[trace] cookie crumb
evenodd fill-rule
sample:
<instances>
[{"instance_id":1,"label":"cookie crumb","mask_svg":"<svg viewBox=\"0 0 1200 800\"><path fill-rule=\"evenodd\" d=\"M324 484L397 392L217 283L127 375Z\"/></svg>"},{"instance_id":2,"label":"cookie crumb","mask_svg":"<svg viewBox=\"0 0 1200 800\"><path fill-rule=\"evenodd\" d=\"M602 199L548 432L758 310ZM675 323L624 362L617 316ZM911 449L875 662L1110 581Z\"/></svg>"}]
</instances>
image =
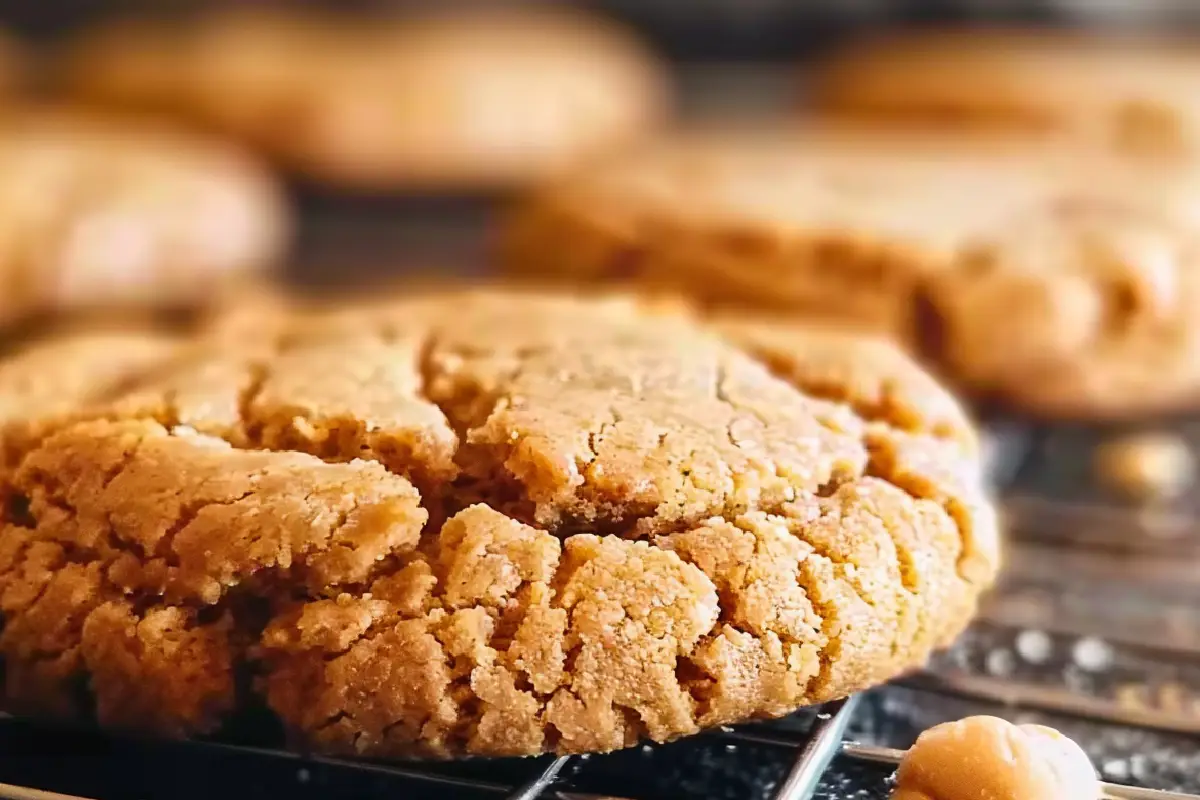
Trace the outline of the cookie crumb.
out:
<instances>
[{"instance_id":1,"label":"cookie crumb","mask_svg":"<svg viewBox=\"0 0 1200 800\"><path fill-rule=\"evenodd\" d=\"M1124 436L1104 443L1095 454L1094 466L1097 477L1105 487L1129 501L1146 504L1168 501L1181 495L1194 480L1195 460L1186 442L1178 435L1162 432L1147 432Z\"/></svg>"}]
</instances>

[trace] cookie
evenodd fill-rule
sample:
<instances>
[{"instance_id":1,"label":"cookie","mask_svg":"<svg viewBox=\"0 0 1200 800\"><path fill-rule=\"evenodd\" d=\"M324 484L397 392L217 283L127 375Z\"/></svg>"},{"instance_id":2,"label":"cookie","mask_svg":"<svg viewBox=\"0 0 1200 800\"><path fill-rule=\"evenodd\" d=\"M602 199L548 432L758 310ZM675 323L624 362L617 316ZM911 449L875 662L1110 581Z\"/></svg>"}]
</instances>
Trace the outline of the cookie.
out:
<instances>
[{"instance_id":1,"label":"cookie","mask_svg":"<svg viewBox=\"0 0 1200 800\"><path fill-rule=\"evenodd\" d=\"M824 318L887 335L934 362L971 393L1042 415L1103 417L1192 405L1200 394L1200 265L1194 221L1200 189L1196 165L1144 161L1009 137L971 138L815 125L785 132L702 135L663 144L549 186L516 209L502 232L501 258L511 273L542 280L615 281L688 294L711 306L742 308L789 317Z\"/></svg>"},{"instance_id":2,"label":"cookie","mask_svg":"<svg viewBox=\"0 0 1200 800\"><path fill-rule=\"evenodd\" d=\"M992 31L964 30L930 31L865 42L852 46L818 69L811 82L811 98L820 109L876 118L1058 132L1135 151L1194 151L1200 140L1200 52L1192 42L1151 37L1001 29Z\"/></svg>"},{"instance_id":3,"label":"cookie","mask_svg":"<svg viewBox=\"0 0 1200 800\"><path fill-rule=\"evenodd\" d=\"M0 477L7 498L0 535L0 601L5 707L19 713L91 718L103 724L174 736L210 733L245 708L269 708L299 747L364 756L440 757L605 751L749 718L772 717L862 689L919 665L962 630L997 568L996 519L985 496L974 432L952 401L900 355L859 337L784 326L719 330L687 316L614 297L591 299L492 290L434 294L340 311L305 311L244 334L235 350L223 336L179 340L144 366L76 379L70 408L8 407L0 434L12 458ZM0 366L0 381L20 385L44 366L35 352Z\"/></svg>"},{"instance_id":4,"label":"cookie","mask_svg":"<svg viewBox=\"0 0 1200 800\"><path fill-rule=\"evenodd\" d=\"M67 60L65 81L76 96L104 106L161 111L211 127L252 143L287 167L316 182L360 190L491 190L538 180L603 151L624 145L660 124L668 102L664 70L628 32L601 20L562 10L479 10L365 21L259 12L212 15L178 30L141 22L104 30L79 43Z\"/></svg>"},{"instance_id":5,"label":"cookie","mask_svg":"<svg viewBox=\"0 0 1200 800\"><path fill-rule=\"evenodd\" d=\"M18 113L5 116L0 134L0 289L0 324L13 324L37 315L128 306L186 306L200 304L224 287L269 268L284 248L284 202L271 178L255 163L226 147L157 127L130 125L57 112Z\"/></svg>"}]
</instances>

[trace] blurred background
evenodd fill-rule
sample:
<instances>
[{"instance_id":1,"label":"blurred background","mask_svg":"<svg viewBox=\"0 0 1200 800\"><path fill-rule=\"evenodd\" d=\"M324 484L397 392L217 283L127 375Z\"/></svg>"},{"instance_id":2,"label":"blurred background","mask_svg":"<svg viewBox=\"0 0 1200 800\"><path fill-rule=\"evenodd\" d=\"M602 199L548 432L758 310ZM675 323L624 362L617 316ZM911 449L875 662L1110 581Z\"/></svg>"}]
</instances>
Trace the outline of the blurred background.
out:
<instances>
[{"instance_id":1,"label":"blurred background","mask_svg":"<svg viewBox=\"0 0 1200 800\"><path fill-rule=\"evenodd\" d=\"M667 54L682 59L737 58L756 60L801 55L826 42L829 35L843 33L864 25L941 22L1019 21L1052 24L1100 24L1172 26L1200 21L1200 7L1189 0L741 0L593 0L574 4L611 14L635 25ZM91 0L59 0L36 3L6 0L0 4L0 14L8 24L29 35L50 36L114 15L186 13L212 7L325 7L348 13L389 11L430 5L422 0L202 0L118 0L102 3ZM474 5L512 4L511 0L485 0Z\"/></svg>"},{"instance_id":2,"label":"blurred background","mask_svg":"<svg viewBox=\"0 0 1200 800\"><path fill-rule=\"evenodd\" d=\"M577 3L542 3L549 6L578 6L625 23L672 67L677 106L685 116L696 118L765 114L789 109L803 78L795 63L818 57L853 36L887 27L936 24L1033 24L1051 26L1108 26L1170 29L1200 21L1200 4L1185 0L597 0ZM428 267L431 262L454 262L459 270L476 270L483 251L483 219L496 194L465 187L463 191L429 193L393 187L385 201L317 182L292 193L306 221L296 229L296 246L288 260L289 276L308 286L378 279L406 266ZM488 8L523 5L503 0L473 3L365 0L211 0L207 2L175 0L59 0L36 2L0 1L0 23L37 48L43 73L55 69L55 47L108 22L141 18L188 20L224 10L328 11L345 18L411 13L458 6Z\"/></svg>"},{"instance_id":3,"label":"blurred background","mask_svg":"<svg viewBox=\"0 0 1200 800\"><path fill-rule=\"evenodd\" d=\"M59 0L38 2L0 1L0 24L31 46L35 64L32 82L55 97L64 46L95 30L131 20L173 21L183 26L227 12L321 12L322 18L356 20L403 17L436 9L578 8L625 25L669 71L671 112L683 121L745 119L793 111L804 84L804 72L796 66L819 58L855 37L884 29L937 25L1023 25L1179 31L1184 26L1200 22L1200 4L1186 0L596 0L574 3L501 0L442 2L414 0L210 0L206 2L183 0ZM290 180L291 195L305 222L295 229L295 245L287 260L288 275L306 286L368 282L408 269L453 263L455 271L476 271L485 252L485 224L496 203L522 187L461 184L450 191L394 183L366 191L325 180ZM296 53L297 63L308 61L305 53ZM175 62L189 61L181 52Z\"/></svg>"}]
</instances>

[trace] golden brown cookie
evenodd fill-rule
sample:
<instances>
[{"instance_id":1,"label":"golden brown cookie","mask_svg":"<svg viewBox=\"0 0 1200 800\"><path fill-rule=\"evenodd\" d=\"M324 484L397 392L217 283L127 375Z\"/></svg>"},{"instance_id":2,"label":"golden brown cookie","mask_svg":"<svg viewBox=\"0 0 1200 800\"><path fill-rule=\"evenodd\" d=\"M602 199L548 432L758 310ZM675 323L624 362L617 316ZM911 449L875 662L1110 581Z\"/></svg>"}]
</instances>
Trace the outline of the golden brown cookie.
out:
<instances>
[{"instance_id":1,"label":"golden brown cookie","mask_svg":"<svg viewBox=\"0 0 1200 800\"><path fill-rule=\"evenodd\" d=\"M616 281L689 294L708 304L804 318L820 317L890 335L939 364L966 389L1049 415L1101 416L1191 405L1200 395L1200 251L1195 222L1200 199L1200 172L1195 164L1131 161L1118 156L1006 137L961 138L925 133L810 126L789 131L704 135L662 144L550 186L517 210L503 233L502 259L511 272L543 280Z\"/></svg>"},{"instance_id":2,"label":"golden brown cookie","mask_svg":"<svg viewBox=\"0 0 1200 800\"><path fill-rule=\"evenodd\" d=\"M271 266L283 248L285 229L283 202L272 179L255 163L228 148L154 126L125 124L57 112L19 112L0 119L0 321L7 325L36 315L75 310L107 311L110 307L199 305L221 288Z\"/></svg>"},{"instance_id":3,"label":"golden brown cookie","mask_svg":"<svg viewBox=\"0 0 1200 800\"><path fill-rule=\"evenodd\" d=\"M543 178L594 154L629 143L660 123L668 95L663 70L629 33L602 20L563 10L481 10L437 13L408 19L359 20L251 12L213 15L174 30L161 25L129 24L93 34L79 44L66 63L67 81L78 96L102 105L163 111L216 128L250 142L315 181L356 189L462 189L501 188Z\"/></svg>"},{"instance_id":4,"label":"golden brown cookie","mask_svg":"<svg viewBox=\"0 0 1200 800\"><path fill-rule=\"evenodd\" d=\"M509 755L612 750L646 738L663 741L741 719L776 716L873 685L920 664L963 629L997 567L997 537L971 429L955 406L911 364L877 344L798 328L717 332L674 312L648 309L626 300L491 292L435 294L343 312L304 312L229 346L220 336L180 343L139 369L81 377L73 387L74 409L10 408L0 429L13 459L1 477L7 501L0 531L0 595L6 707L26 713L97 717L99 723L174 735L208 733L243 706L270 707L296 742L324 751L379 756ZM0 366L0 390L39 370L35 353Z\"/></svg>"},{"instance_id":5,"label":"golden brown cookie","mask_svg":"<svg viewBox=\"0 0 1200 800\"><path fill-rule=\"evenodd\" d=\"M900 121L922 121L954 125L1007 127L1069 134L1138 151L1194 150L1200 139L1200 52L1192 41L1145 37L1022 30L940 30L897 36L855 44L817 70L812 80L812 98L819 109Z\"/></svg>"}]
</instances>

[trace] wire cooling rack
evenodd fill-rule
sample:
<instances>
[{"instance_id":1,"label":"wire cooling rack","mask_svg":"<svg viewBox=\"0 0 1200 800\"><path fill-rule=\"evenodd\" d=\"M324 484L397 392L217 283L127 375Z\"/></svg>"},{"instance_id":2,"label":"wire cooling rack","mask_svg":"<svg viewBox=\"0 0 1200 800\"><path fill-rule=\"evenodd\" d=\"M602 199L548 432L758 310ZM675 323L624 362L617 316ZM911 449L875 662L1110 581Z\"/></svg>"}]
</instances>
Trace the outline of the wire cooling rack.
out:
<instances>
[{"instance_id":1,"label":"wire cooling rack","mask_svg":"<svg viewBox=\"0 0 1200 800\"><path fill-rule=\"evenodd\" d=\"M252 791L266 788L263 778L270 770L290 772L298 789L307 785L325 796L386 797L472 797L514 800L655 800L662 797L708 797L704 790L693 794L673 794L647 788L660 751L676 745L642 747L635 756L647 760L639 778L626 769L617 769L606 785L580 766L622 758L622 753L605 756L567 756L536 760L505 760L448 764L391 764L305 756L274 749L217 743L197 742L172 745L190 753L192 770L225 758L224 768ZM720 729L692 740L719 745L728 763L737 766L741 747L764 747L786 756L789 764L775 786L764 796L774 800L807 800L816 796L846 798L886 798L891 773L904 751L856 742L845 738L861 698L855 696L804 712L781 722ZM1196 800L1198 795L1105 784L1105 797L1117 800ZM834 758L877 769L862 773L854 784L841 783L842 791L852 786L852 793L837 793L824 785ZM0 798L7 800L89 800L83 796L9 784L0 784ZM174 775L176 791L167 788L167 796L190 796L186 787L200 775L179 771ZM97 751L69 743L83 761ZM341 785L345 791L329 791L313 786L318 776L332 788ZM368 795L361 792L364 779L373 786ZM108 790L100 794L113 798L123 796ZM350 775L357 782L352 790L346 782ZM152 752L144 765L154 763Z\"/></svg>"}]
</instances>

